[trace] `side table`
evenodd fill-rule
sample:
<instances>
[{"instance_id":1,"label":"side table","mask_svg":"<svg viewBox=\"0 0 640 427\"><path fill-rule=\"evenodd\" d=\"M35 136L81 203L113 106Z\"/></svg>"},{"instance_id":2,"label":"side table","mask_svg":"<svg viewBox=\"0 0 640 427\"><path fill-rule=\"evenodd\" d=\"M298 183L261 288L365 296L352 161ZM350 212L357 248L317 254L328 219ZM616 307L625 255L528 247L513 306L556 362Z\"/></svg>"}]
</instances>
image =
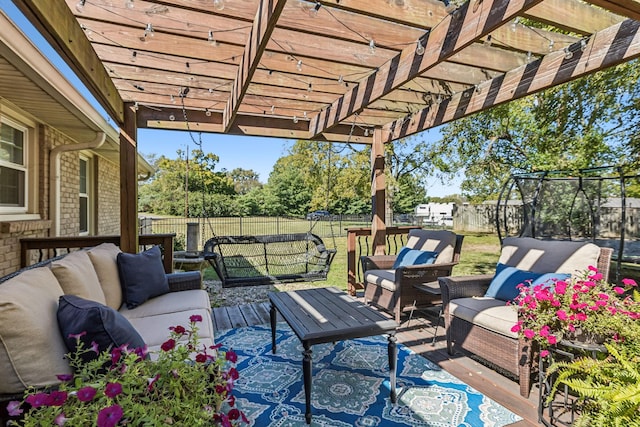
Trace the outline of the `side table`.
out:
<instances>
[{"instance_id":1,"label":"side table","mask_svg":"<svg viewBox=\"0 0 640 427\"><path fill-rule=\"evenodd\" d=\"M418 284L414 284L413 287L418 291L430 295L441 296L441 291L438 281L433 282L424 283ZM441 319L443 319L443 308L441 303L438 308L439 310L436 321L435 328L432 338L431 344L435 344L435 341L440 323ZM410 313L409 320L410 321L413 315L414 311L419 309L416 306L416 301L414 301L413 306Z\"/></svg>"}]
</instances>

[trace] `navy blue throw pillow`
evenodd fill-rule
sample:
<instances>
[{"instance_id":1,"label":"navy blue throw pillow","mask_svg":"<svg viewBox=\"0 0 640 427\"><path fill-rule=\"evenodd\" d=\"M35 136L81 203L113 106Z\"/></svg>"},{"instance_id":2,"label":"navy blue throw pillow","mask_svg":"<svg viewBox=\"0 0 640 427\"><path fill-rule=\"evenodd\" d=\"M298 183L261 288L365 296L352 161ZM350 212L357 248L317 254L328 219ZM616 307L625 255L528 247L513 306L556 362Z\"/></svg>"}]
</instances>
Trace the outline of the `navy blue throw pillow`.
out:
<instances>
[{"instance_id":1,"label":"navy blue throw pillow","mask_svg":"<svg viewBox=\"0 0 640 427\"><path fill-rule=\"evenodd\" d=\"M165 294L169 292L169 286L162 261L160 248L157 245L152 248L138 254L131 254L122 252L117 255L117 264L125 303L129 309L133 309L151 298Z\"/></svg>"},{"instance_id":2,"label":"navy blue throw pillow","mask_svg":"<svg viewBox=\"0 0 640 427\"><path fill-rule=\"evenodd\" d=\"M485 294L486 297L491 297L505 301L510 301L516 298L519 294L519 290L517 286L522 283L529 286L529 281L534 281L544 274L522 270L499 263L497 263L496 273L490 284L490 285Z\"/></svg>"},{"instance_id":3,"label":"navy blue throw pillow","mask_svg":"<svg viewBox=\"0 0 640 427\"><path fill-rule=\"evenodd\" d=\"M129 349L141 348L145 346L143 339L127 319L117 311L98 302L87 300L74 295L62 295L59 299L59 304L57 312L57 319L59 328L69 352L75 353L77 345L76 337L79 335L85 349L91 349L94 341L97 345L98 352L102 352L111 348L127 345ZM82 355L82 359L86 362L96 358L97 354L91 351Z\"/></svg>"}]
</instances>

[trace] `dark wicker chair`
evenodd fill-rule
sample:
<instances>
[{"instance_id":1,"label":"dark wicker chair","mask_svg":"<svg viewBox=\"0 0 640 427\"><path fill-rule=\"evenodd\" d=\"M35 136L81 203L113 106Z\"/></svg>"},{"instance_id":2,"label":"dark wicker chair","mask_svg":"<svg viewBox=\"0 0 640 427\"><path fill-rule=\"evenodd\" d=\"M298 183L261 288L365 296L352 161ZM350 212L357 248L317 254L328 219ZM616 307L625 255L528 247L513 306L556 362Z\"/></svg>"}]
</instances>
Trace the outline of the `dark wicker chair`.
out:
<instances>
[{"instance_id":1,"label":"dark wicker chair","mask_svg":"<svg viewBox=\"0 0 640 427\"><path fill-rule=\"evenodd\" d=\"M531 347L531 342L513 336L507 336L490 329L473 321L469 321L455 315L450 308L454 305L454 309L465 303L463 299L474 298L478 301L488 302L477 297L483 297L494 275L476 275L472 276L444 277L439 278L443 302L448 353L452 355L459 349L474 354L496 366L518 377L521 396L529 397L535 352ZM576 264L582 264L577 270L584 269L595 264L604 277L608 277L611 257L613 250L609 248L600 248L588 243L560 241L542 241L530 238L506 238L503 243L503 248L499 262L526 270L542 273L548 272L569 273L576 273ZM592 257L582 256L575 253L585 245L591 245ZM512 306L514 319L513 324L517 323L517 309ZM566 260L574 256L570 272ZM476 315L473 320L482 317Z\"/></svg>"},{"instance_id":2,"label":"dark wicker chair","mask_svg":"<svg viewBox=\"0 0 640 427\"><path fill-rule=\"evenodd\" d=\"M411 311L416 308L432 306L441 303L439 295L431 294L418 291L413 285L433 282L437 283L438 277L451 275L453 267L459 262L461 248L464 236L445 230L432 230L414 229L409 232L408 242L406 246L413 249L419 249L440 252L434 264L417 265L401 267L394 270L393 265L396 259L397 255L361 256L362 267L364 272L364 297L367 302L377 307L394 314L396 322L400 323L402 313Z\"/></svg>"}]
</instances>

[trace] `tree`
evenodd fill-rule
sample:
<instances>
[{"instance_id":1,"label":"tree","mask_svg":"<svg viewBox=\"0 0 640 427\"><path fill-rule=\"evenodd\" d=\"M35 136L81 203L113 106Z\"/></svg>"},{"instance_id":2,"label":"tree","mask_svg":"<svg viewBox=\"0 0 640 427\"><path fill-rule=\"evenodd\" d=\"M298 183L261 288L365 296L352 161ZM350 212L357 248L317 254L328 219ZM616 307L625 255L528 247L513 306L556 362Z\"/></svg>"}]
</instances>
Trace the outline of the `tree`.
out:
<instances>
[{"instance_id":1,"label":"tree","mask_svg":"<svg viewBox=\"0 0 640 427\"><path fill-rule=\"evenodd\" d=\"M577 169L628 163L636 167L639 163L640 141L638 126L640 122L640 67L637 59L522 99L450 123L442 129L443 138L441 144L430 146L430 154L439 170L446 174L452 174L460 170L465 170L465 178L461 186L463 191L478 201L496 197L503 183L510 174L544 170Z\"/></svg>"},{"instance_id":2,"label":"tree","mask_svg":"<svg viewBox=\"0 0 640 427\"><path fill-rule=\"evenodd\" d=\"M246 194L254 188L263 186L262 185L259 180L259 176L257 172L250 170L240 168L236 168L231 171L227 173L233 182L235 192L240 195Z\"/></svg>"}]
</instances>

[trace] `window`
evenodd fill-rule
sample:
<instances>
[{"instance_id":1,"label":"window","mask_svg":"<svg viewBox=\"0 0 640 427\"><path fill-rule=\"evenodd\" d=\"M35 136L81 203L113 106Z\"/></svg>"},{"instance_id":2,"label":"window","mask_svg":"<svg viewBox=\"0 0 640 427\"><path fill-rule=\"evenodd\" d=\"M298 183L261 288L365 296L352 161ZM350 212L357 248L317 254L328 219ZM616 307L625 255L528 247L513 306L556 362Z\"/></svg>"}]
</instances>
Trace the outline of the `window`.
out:
<instances>
[{"instance_id":1,"label":"window","mask_svg":"<svg viewBox=\"0 0 640 427\"><path fill-rule=\"evenodd\" d=\"M27 192L28 184L26 143L27 137L27 129L5 119L0 122L0 212L5 213L27 213Z\"/></svg>"},{"instance_id":2,"label":"window","mask_svg":"<svg viewBox=\"0 0 640 427\"><path fill-rule=\"evenodd\" d=\"M92 194L92 188L91 159L84 156L80 156L79 161L79 234L86 235L90 233L92 224L91 218L92 206L92 202L91 198Z\"/></svg>"}]
</instances>

